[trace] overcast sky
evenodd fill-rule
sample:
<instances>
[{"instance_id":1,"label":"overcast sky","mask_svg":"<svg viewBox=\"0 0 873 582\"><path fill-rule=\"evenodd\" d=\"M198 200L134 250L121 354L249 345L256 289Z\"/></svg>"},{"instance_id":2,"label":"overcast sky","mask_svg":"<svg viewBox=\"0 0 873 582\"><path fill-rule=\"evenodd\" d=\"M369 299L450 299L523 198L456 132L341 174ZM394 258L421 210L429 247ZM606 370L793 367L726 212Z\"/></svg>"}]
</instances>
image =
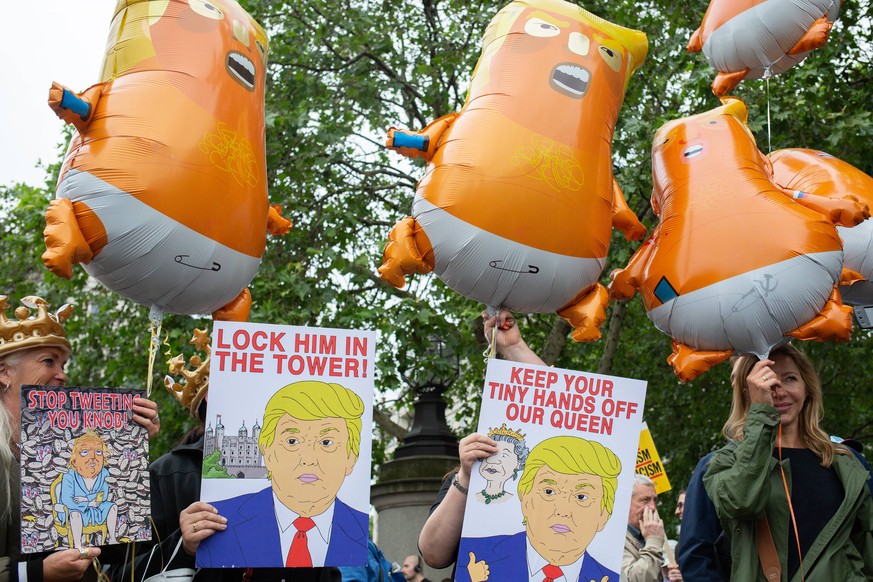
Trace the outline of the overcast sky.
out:
<instances>
[{"instance_id":1,"label":"overcast sky","mask_svg":"<svg viewBox=\"0 0 873 582\"><path fill-rule=\"evenodd\" d=\"M0 91L0 109L3 113L0 137L0 186L22 181L34 186L42 186L45 172L35 167L38 161L54 162L58 155L57 145L61 140L62 123L49 108L46 101L51 82L56 81L75 91L80 91L97 82L109 27L115 8L116 0L86 0L74 2L54 0L4 2L4 33L0 45L0 61L4 67L2 87Z\"/></svg>"}]
</instances>

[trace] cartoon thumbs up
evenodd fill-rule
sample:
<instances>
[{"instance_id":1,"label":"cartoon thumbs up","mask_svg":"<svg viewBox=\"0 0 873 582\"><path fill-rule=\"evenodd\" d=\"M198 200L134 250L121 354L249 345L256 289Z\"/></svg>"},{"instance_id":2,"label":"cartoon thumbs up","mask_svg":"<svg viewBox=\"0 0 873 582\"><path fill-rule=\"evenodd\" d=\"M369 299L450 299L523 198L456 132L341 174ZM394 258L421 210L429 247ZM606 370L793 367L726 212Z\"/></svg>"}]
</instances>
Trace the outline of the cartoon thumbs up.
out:
<instances>
[{"instance_id":1,"label":"cartoon thumbs up","mask_svg":"<svg viewBox=\"0 0 873 582\"><path fill-rule=\"evenodd\" d=\"M467 570L471 580L471 582L486 582L489 578L489 568L487 563L483 560L477 562L474 552L469 552L469 561L467 566Z\"/></svg>"}]
</instances>

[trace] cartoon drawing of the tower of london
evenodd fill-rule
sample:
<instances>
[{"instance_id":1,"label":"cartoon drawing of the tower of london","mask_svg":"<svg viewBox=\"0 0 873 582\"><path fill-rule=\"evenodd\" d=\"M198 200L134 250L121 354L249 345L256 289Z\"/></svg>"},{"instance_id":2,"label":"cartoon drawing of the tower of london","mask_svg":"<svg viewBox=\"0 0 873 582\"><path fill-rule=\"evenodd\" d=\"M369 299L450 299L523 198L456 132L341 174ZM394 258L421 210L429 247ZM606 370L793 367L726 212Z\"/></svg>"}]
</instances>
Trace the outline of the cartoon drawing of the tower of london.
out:
<instances>
[{"instance_id":1,"label":"cartoon drawing of the tower of london","mask_svg":"<svg viewBox=\"0 0 873 582\"><path fill-rule=\"evenodd\" d=\"M239 478L267 478L267 472L258 445L258 439L261 427L256 419L252 427L250 436L244 420L235 437L225 435L225 428L221 420L221 415L217 415L214 430L210 423L205 432L204 449L204 455L208 456L216 450L220 451L219 462L227 471L229 475Z\"/></svg>"}]
</instances>

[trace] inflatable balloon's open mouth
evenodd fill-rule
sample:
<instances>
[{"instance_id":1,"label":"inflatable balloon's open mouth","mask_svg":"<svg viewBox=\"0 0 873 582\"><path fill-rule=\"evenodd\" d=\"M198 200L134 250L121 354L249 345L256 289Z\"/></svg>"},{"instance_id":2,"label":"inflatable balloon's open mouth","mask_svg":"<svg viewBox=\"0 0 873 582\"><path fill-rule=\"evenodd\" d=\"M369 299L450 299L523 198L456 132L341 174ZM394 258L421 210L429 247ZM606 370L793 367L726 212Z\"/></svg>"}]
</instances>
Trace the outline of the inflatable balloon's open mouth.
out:
<instances>
[{"instance_id":1,"label":"inflatable balloon's open mouth","mask_svg":"<svg viewBox=\"0 0 873 582\"><path fill-rule=\"evenodd\" d=\"M574 98L582 98L586 93L589 85L590 77L590 73L587 69L575 64L560 64L553 69L550 81L551 86L560 92Z\"/></svg>"},{"instance_id":2,"label":"inflatable balloon's open mouth","mask_svg":"<svg viewBox=\"0 0 873 582\"><path fill-rule=\"evenodd\" d=\"M239 83L249 91L253 91L255 84L255 68L253 62L247 57L241 53L234 51L227 53L226 68L232 78Z\"/></svg>"}]
</instances>

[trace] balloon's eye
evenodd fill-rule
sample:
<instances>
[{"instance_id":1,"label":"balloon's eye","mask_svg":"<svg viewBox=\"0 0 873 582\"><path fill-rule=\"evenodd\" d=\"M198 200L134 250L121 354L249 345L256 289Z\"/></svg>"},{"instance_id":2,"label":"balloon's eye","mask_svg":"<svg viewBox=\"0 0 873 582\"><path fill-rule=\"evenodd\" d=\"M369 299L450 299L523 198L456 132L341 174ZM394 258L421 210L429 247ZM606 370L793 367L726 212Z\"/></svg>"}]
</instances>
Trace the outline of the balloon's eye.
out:
<instances>
[{"instance_id":1,"label":"balloon's eye","mask_svg":"<svg viewBox=\"0 0 873 582\"><path fill-rule=\"evenodd\" d=\"M622 64L622 59L621 54L610 48L605 46L600 46L598 51L601 57L612 70L616 72L620 71Z\"/></svg>"},{"instance_id":2,"label":"balloon's eye","mask_svg":"<svg viewBox=\"0 0 873 582\"><path fill-rule=\"evenodd\" d=\"M525 25L524 31L528 34L537 37L552 37L556 36L560 33L560 29L555 25L538 18L531 18Z\"/></svg>"},{"instance_id":3,"label":"balloon's eye","mask_svg":"<svg viewBox=\"0 0 873 582\"><path fill-rule=\"evenodd\" d=\"M211 19L220 20L224 18L223 12L217 7L205 0L189 0L189 5L193 11L200 15Z\"/></svg>"}]
</instances>

